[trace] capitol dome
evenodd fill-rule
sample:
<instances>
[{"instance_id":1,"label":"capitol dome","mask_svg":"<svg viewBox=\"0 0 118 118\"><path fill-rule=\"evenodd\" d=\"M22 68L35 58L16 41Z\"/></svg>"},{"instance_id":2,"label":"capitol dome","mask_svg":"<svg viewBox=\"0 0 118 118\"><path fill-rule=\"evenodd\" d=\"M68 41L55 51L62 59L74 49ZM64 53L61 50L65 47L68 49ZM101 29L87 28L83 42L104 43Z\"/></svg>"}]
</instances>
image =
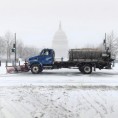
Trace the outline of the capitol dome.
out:
<instances>
[{"instance_id":1,"label":"capitol dome","mask_svg":"<svg viewBox=\"0 0 118 118\"><path fill-rule=\"evenodd\" d=\"M64 31L62 30L61 23L59 25L59 29L58 30L54 35L52 43L52 47L55 51L56 55L56 57L60 57L61 59L61 57L66 58L68 54L68 42L67 37Z\"/></svg>"},{"instance_id":2,"label":"capitol dome","mask_svg":"<svg viewBox=\"0 0 118 118\"><path fill-rule=\"evenodd\" d=\"M68 41L67 42L67 37L65 33L61 28L61 27L60 25L59 29L55 34L53 40L53 42L63 42L67 43Z\"/></svg>"}]
</instances>

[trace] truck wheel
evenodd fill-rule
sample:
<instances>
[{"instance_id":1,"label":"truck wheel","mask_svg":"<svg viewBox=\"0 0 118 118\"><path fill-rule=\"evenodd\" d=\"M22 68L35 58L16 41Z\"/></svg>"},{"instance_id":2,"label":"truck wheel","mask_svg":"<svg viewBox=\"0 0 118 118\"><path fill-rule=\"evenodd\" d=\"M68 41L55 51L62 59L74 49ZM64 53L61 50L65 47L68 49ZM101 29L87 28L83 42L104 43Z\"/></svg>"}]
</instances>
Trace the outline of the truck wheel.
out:
<instances>
[{"instance_id":1,"label":"truck wheel","mask_svg":"<svg viewBox=\"0 0 118 118\"><path fill-rule=\"evenodd\" d=\"M84 65L82 68L84 74L91 74L92 72L92 66L90 65Z\"/></svg>"},{"instance_id":2,"label":"truck wheel","mask_svg":"<svg viewBox=\"0 0 118 118\"><path fill-rule=\"evenodd\" d=\"M40 65L36 64L35 64L31 66L31 71L33 74L37 74L43 71L42 70L42 69Z\"/></svg>"}]
</instances>

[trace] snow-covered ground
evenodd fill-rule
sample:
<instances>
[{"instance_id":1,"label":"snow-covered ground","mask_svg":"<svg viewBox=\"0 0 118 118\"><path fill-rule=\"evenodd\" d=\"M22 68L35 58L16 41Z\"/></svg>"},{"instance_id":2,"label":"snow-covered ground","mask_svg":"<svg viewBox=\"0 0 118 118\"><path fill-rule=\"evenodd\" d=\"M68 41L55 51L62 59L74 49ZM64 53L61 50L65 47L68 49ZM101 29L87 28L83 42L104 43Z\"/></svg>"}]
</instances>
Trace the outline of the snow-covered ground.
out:
<instances>
[{"instance_id":1,"label":"snow-covered ground","mask_svg":"<svg viewBox=\"0 0 118 118\"><path fill-rule=\"evenodd\" d=\"M98 70L89 75L85 75L81 74L78 70L74 69L74 70L70 69L52 70L46 70L41 74L35 75L30 72L26 73L8 74L6 73L5 66L3 63L1 68L0 66L0 118L117 118L118 114L118 101L117 103L118 97L118 64L111 70Z\"/></svg>"}]
</instances>

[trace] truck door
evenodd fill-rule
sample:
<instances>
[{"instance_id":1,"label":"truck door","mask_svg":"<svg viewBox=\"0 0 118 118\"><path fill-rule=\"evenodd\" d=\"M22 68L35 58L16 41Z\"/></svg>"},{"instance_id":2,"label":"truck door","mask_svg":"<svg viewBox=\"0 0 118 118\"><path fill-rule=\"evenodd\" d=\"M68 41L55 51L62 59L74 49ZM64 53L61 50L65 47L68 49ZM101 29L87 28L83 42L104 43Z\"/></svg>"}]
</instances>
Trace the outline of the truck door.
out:
<instances>
[{"instance_id":1,"label":"truck door","mask_svg":"<svg viewBox=\"0 0 118 118\"><path fill-rule=\"evenodd\" d=\"M48 50L43 50L41 54L41 58L42 64L53 64L54 58L53 60L53 56L51 50L46 49Z\"/></svg>"}]
</instances>

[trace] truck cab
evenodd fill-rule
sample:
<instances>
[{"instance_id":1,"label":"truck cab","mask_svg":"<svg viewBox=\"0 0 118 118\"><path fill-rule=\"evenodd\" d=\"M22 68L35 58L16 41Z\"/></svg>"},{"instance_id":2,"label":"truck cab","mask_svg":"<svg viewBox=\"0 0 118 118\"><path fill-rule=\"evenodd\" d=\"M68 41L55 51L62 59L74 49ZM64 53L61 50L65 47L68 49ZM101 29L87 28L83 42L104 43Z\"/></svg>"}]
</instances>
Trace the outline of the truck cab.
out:
<instances>
[{"instance_id":1,"label":"truck cab","mask_svg":"<svg viewBox=\"0 0 118 118\"><path fill-rule=\"evenodd\" d=\"M39 58L39 62L44 65L49 65L53 64L54 60L54 51L51 49L43 49L40 54Z\"/></svg>"},{"instance_id":2,"label":"truck cab","mask_svg":"<svg viewBox=\"0 0 118 118\"><path fill-rule=\"evenodd\" d=\"M55 56L55 53L53 49L43 49L38 56L35 56L28 59L28 63L30 68L32 72L32 73L36 74L41 72L43 69L43 68L47 67L51 67L53 65Z\"/></svg>"}]
</instances>

